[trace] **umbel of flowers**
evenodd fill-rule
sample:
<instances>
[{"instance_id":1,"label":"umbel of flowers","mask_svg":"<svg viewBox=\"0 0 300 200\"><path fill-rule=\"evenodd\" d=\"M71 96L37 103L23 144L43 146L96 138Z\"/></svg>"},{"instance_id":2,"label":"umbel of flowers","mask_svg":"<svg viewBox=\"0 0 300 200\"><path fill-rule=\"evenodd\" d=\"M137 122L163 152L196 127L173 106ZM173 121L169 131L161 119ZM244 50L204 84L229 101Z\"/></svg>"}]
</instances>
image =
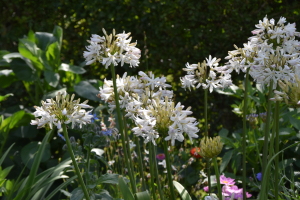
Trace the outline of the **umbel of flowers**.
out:
<instances>
[{"instance_id":1,"label":"umbel of flowers","mask_svg":"<svg viewBox=\"0 0 300 200\"><path fill-rule=\"evenodd\" d=\"M124 32L116 35L114 28L112 34L108 35L104 29L102 29L105 36L100 36L96 34L92 34L91 40L87 41L91 44L85 48L88 50L84 51L83 55L87 62L86 64L89 65L97 61L105 65L106 70L112 63L116 67L120 62L122 67L126 63L130 65L130 67L137 67L139 63L140 54L141 50L135 47L137 43L130 43L132 38L128 38L131 33L126 33Z\"/></svg>"},{"instance_id":2,"label":"umbel of flowers","mask_svg":"<svg viewBox=\"0 0 300 200\"><path fill-rule=\"evenodd\" d=\"M45 125L49 125L50 129L52 129L54 124L58 129L62 129L62 124L67 124L72 123L72 128L74 128L75 124L79 124L80 128L84 125L91 122L93 115L90 114L93 110L87 111L81 108L91 108L91 106L87 105L88 101L87 100L80 104L80 99L74 100L75 95L73 94L70 98L70 95L65 92L61 93L58 93L55 100L51 99L46 99L47 102L41 101L42 107L35 106L33 107L37 110L33 113L36 119L31 121L31 125L37 125L39 129L45 127Z\"/></svg>"}]
</instances>

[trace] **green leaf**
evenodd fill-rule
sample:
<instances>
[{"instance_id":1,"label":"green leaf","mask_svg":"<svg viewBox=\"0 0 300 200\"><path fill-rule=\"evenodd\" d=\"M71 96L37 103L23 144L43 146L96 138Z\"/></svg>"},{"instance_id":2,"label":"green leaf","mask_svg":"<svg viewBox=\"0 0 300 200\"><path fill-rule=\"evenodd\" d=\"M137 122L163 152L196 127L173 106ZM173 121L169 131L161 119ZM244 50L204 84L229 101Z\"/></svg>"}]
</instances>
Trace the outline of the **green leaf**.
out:
<instances>
[{"instance_id":1,"label":"green leaf","mask_svg":"<svg viewBox=\"0 0 300 200\"><path fill-rule=\"evenodd\" d=\"M55 87L58 85L60 77L59 74L52 71L44 71L45 80L47 81L50 86Z\"/></svg>"},{"instance_id":2,"label":"green leaf","mask_svg":"<svg viewBox=\"0 0 300 200\"><path fill-rule=\"evenodd\" d=\"M290 122L293 126L293 127L297 129L298 130L300 130L300 125L299 120L294 118L290 116L289 117Z\"/></svg>"},{"instance_id":3,"label":"green leaf","mask_svg":"<svg viewBox=\"0 0 300 200\"><path fill-rule=\"evenodd\" d=\"M13 71L18 78L19 79L25 81L34 81L36 78L36 71L35 69L30 67L24 60L19 58L15 58L11 63L10 61L10 66Z\"/></svg>"},{"instance_id":4,"label":"green leaf","mask_svg":"<svg viewBox=\"0 0 300 200\"><path fill-rule=\"evenodd\" d=\"M42 51L41 53L41 51L36 45L35 43L29 40L24 38L25 39L19 39L19 42L18 49L21 55L30 60L31 60L33 66L37 69L42 70L43 68L43 66L39 59L40 59Z\"/></svg>"},{"instance_id":5,"label":"green leaf","mask_svg":"<svg viewBox=\"0 0 300 200\"><path fill-rule=\"evenodd\" d=\"M63 89L55 90L46 94L42 97L43 100L50 99L56 97L56 96L59 92L62 93L66 91L66 88L61 88Z\"/></svg>"},{"instance_id":6,"label":"green leaf","mask_svg":"<svg viewBox=\"0 0 300 200\"><path fill-rule=\"evenodd\" d=\"M53 31L53 36L55 36L59 46L59 50L61 49L63 37L63 29L59 26L55 26L54 30Z\"/></svg>"},{"instance_id":7,"label":"green leaf","mask_svg":"<svg viewBox=\"0 0 300 200\"><path fill-rule=\"evenodd\" d=\"M65 196L70 197L71 197L72 194L66 191L67 190L62 190L61 188L60 192L64 194Z\"/></svg>"},{"instance_id":8,"label":"green leaf","mask_svg":"<svg viewBox=\"0 0 300 200\"><path fill-rule=\"evenodd\" d=\"M105 175L101 175L99 179L97 180L97 184L109 183L114 184L118 184L119 182L119 175L117 174L103 174Z\"/></svg>"},{"instance_id":9,"label":"green leaf","mask_svg":"<svg viewBox=\"0 0 300 200\"><path fill-rule=\"evenodd\" d=\"M7 178L6 177L14 166L11 166L4 169L5 170L0 170L0 180L3 179Z\"/></svg>"},{"instance_id":10,"label":"green leaf","mask_svg":"<svg viewBox=\"0 0 300 200\"><path fill-rule=\"evenodd\" d=\"M34 44L35 42L35 36L34 32L30 29L30 31L29 31L27 39L33 42Z\"/></svg>"},{"instance_id":11,"label":"green leaf","mask_svg":"<svg viewBox=\"0 0 300 200\"><path fill-rule=\"evenodd\" d=\"M71 195L70 200L82 200L84 196L84 194L82 188L77 188L71 192Z\"/></svg>"},{"instance_id":12,"label":"green leaf","mask_svg":"<svg viewBox=\"0 0 300 200\"><path fill-rule=\"evenodd\" d=\"M99 189L101 190L96 193L98 194L95 194L96 199L100 199L103 200L101 199L110 200L118 200L112 197L111 196L108 191L104 189ZM122 200L121 198L120 200Z\"/></svg>"},{"instance_id":13,"label":"green leaf","mask_svg":"<svg viewBox=\"0 0 300 200\"><path fill-rule=\"evenodd\" d=\"M295 132L292 128L280 128L279 131L279 135L286 136L292 136L290 135L295 134Z\"/></svg>"},{"instance_id":14,"label":"green leaf","mask_svg":"<svg viewBox=\"0 0 300 200\"><path fill-rule=\"evenodd\" d=\"M93 152L97 153L96 154L96 155L101 156L103 156L101 155L105 153L105 151L103 150L98 148L94 148L90 151Z\"/></svg>"},{"instance_id":15,"label":"green leaf","mask_svg":"<svg viewBox=\"0 0 300 200\"><path fill-rule=\"evenodd\" d=\"M71 182L77 178L77 175L74 176L63 183L54 189L45 199L46 200L51 200L54 195L63 188L70 184Z\"/></svg>"},{"instance_id":16,"label":"green leaf","mask_svg":"<svg viewBox=\"0 0 300 200\"><path fill-rule=\"evenodd\" d=\"M30 160L27 165L28 168L31 169L33 165L34 161L33 158L37 156L35 155L39 147L40 149L40 144L37 142L32 142L24 146L21 150L21 158L24 163L25 163L29 160ZM42 155L40 155L39 160L40 158L40 162L44 162L48 160L49 159L51 155L50 149L50 145L48 142L46 145L45 143L44 151Z\"/></svg>"},{"instance_id":17,"label":"green leaf","mask_svg":"<svg viewBox=\"0 0 300 200\"><path fill-rule=\"evenodd\" d=\"M227 137L229 131L226 129L222 128L219 132L219 136L222 137Z\"/></svg>"},{"instance_id":18,"label":"green leaf","mask_svg":"<svg viewBox=\"0 0 300 200\"><path fill-rule=\"evenodd\" d=\"M13 82L18 81L18 79L13 72L13 70L10 70L6 69L4 70L0 70L0 86L1 88L5 88L11 85Z\"/></svg>"},{"instance_id":19,"label":"green leaf","mask_svg":"<svg viewBox=\"0 0 300 200\"><path fill-rule=\"evenodd\" d=\"M82 81L75 85L74 88L75 92L80 96L90 100L97 101L101 100L97 97L96 96L99 92L98 90L87 81Z\"/></svg>"},{"instance_id":20,"label":"green leaf","mask_svg":"<svg viewBox=\"0 0 300 200\"><path fill-rule=\"evenodd\" d=\"M54 34L43 32L37 32L36 31L35 36L37 40L36 42L38 47L39 48L44 51L46 51L47 48L51 43L56 41L56 38L52 35Z\"/></svg>"},{"instance_id":21,"label":"green leaf","mask_svg":"<svg viewBox=\"0 0 300 200\"><path fill-rule=\"evenodd\" d=\"M182 199L183 200L192 200L192 199L185 188L179 183L177 181L173 181L173 183L175 187L179 193Z\"/></svg>"},{"instance_id":22,"label":"green leaf","mask_svg":"<svg viewBox=\"0 0 300 200\"><path fill-rule=\"evenodd\" d=\"M15 128L23 125L28 125L34 117L33 115L29 113L25 113L25 112L26 111L23 110L19 111L15 113L10 117L12 117L9 127L9 129Z\"/></svg>"},{"instance_id":23,"label":"green leaf","mask_svg":"<svg viewBox=\"0 0 300 200\"><path fill-rule=\"evenodd\" d=\"M119 187L121 191L122 195L125 200L134 200L134 197L128 186L122 176L119 176Z\"/></svg>"},{"instance_id":24,"label":"green leaf","mask_svg":"<svg viewBox=\"0 0 300 200\"><path fill-rule=\"evenodd\" d=\"M48 63L51 65L53 70L59 69L58 68L60 64L60 51L59 47L58 42L55 42L50 45L49 45L47 49L46 56Z\"/></svg>"},{"instance_id":25,"label":"green leaf","mask_svg":"<svg viewBox=\"0 0 300 200\"><path fill-rule=\"evenodd\" d=\"M0 155L1 156L0 161L0 166L1 166L4 160L11 149L14 145L13 143L5 152L2 156Z\"/></svg>"},{"instance_id":26,"label":"green leaf","mask_svg":"<svg viewBox=\"0 0 300 200\"><path fill-rule=\"evenodd\" d=\"M231 151L226 152L222 158L222 162L220 166L220 173L222 173L224 171L228 164L231 159L233 152L233 150L229 150Z\"/></svg>"},{"instance_id":27,"label":"green leaf","mask_svg":"<svg viewBox=\"0 0 300 200\"><path fill-rule=\"evenodd\" d=\"M3 96L0 95L0 102L7 100L8 97L11 96L15 96L11 93L9 93Z\"/></svg>"},{"instance_id":28,"label":"green leaf","mask_svg":"<svg viewBox=\"0 0 300 200\"><path fill-rule=\"evenodd\" d=\"M136 200L151 200L149 193L147 191L144 191L142 192L137 193L134 195L135 199Z\"/></svg>"},{"instance_id":29,"label":"green leaf","mask_svg":"<svg viewBox=\"0 0 300 200\"><path fill-rule=\"evenodd\" d=\"M73 72L75 74L82 74L86 72L86 70L81 67L76 66L63 63L62 63L59 68L59 70Z\"/></svg>"},{"instance_id":30,"label":"green leaf","mask_svg":"<svg viewBox=\"0 0 300 200\"><path fill-rule=\"evenodd\" d=\"M28 125L26 126L21 126L16 129L11 131L10 134L12 136L23 138L32 138L36 137L36 136L38 132L38 128L37 130L36 126Z\"/></svg>"},{"instance_id":31,"label":"green leaf","mask_svg":"<svg viewBox=\"0 0 300 200\"><path fill-rule=\"evenodd\" d=\"M3 53L0 57L1 61L0 59L0 66L5 67L9 67L10 65L9 63L11 62L13 58L23 58L23 56L19 53L9 53L7 54Z\"/></svg>"}]
</instances>

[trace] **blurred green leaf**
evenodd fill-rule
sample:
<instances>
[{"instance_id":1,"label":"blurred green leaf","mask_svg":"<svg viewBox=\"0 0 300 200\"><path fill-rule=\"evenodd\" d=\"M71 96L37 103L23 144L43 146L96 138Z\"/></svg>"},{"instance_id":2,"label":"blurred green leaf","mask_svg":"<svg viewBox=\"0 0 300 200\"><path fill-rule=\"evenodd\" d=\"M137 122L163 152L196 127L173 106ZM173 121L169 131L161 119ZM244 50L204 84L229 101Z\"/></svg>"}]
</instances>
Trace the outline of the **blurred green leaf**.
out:
<instances>
[{"instance_id":1,"label":"blurred green leaf","mask_svg":"<svg viewBox=\"0 0 300 200\"><path fill-rule=\"evenodd\" d=\"M57 40L56 39L53 35L54 34L43 32L37 32L36 31L35 36L37 40L36 43L38 47L39 48L44 51L46 51L46 50L48 46L49 45L53 42Z\"/></svg>"},{"instance_id":2,"label":"blurred green leaf","mask_svg":"<svg viewBox=\"0 0 300 200\"><path fill-rule=\"evenodd\" d=\"M63 37L63 29L59 26L55 26L54 31L53 29L53 34L56 38L59 46L59 50L61 49Z\"/></svg>"},{"instance_id":3,"label":"blurred green leaf","mask_svg":"<svg viewBox=\"0 0 300 200\"><path fill-rule=\"evenodd\" d=\"M76 74L82 74L86 72L86 70L81 67L76 66L63 63L62 63L59 68L59 70L72 72Z\"/></svg>"},{"instance_id":4,"label":"blurred green leaf","mask_svg":"<svg viewBox=\"0 0 300 200\"><path fill-rule=\"evenodd\" d=\"M127 200L134 200L134 197L128 186L122 176L119 176L119 187L121 191L123 198Z\"/></svg>"},{"instance_id":5,"label":"blurred green leaf","mask_svg":"<svg viewBox=\"0 0 300 200\"><path fill-rule=\"evenodd\" d=\"M27 39L34 43L35 43L35 36L34 32L30 29L30 31L29 31Z\"/></svg>"},{"instance_id":6,"label":"blurred green leaf","mask_svg":"<svg viewBox=\"0 0 300 200\"><path fill-rule=\"evenodd\" d=\"M179 183L177 181L173 181L173 183L178 192L182 199L183 200L192 200L191 196L189 194L185 188ZM149 195L148 192L147 194ZM150 200L150 196L149 199Z\"/></svg>"},{"instance_id":7,"label":"blurred green leaf","mask_svg":"<svg viewBox=\"0 0 300 200\"><path fill-rule=\"evenodd\" d=\"M0 86L1 88L5 88L9 86L14 82L18 81L18 79L15 75L13 71L13 70L6 69L4 70L0 70Z\"/></svg>"},{"instance_id":8,"label":"blurred green leaf","mask_svg":"<svg viewBox=\"0 0 300 200\"><path fill-rule=\"evenodd\" d=\"M117 174L103 174L105 175L101 175L97 181L97 184L109 183L112 184L118 184L119 182L119 175Z\"/></svg>"},{"instance_id":9,"label":"blurred green leaf","mask_svg":"<svg viewBox=\"0 0 300 200\"><path fill-rule=\"evenodd\" d=\"M22 162L27 163L28 159L29 161L27 165L28 168L31 169L34 161L33 157L34 158L40 145L39 142L32 142L24 146L21 150L21 156ZM47 161L50 158L51 154L50 149L50 145L48 142L45 146L45 149L40 161L43 162Z\"/></svg>"},{"instance_id":10,"label":"blurred green leaf","mask_svg":"<svg viewBox=\"0 0 300 200\"><path fill-rule=\"evenodd\" d=\"M55 97L59 92L62 93L67 90L65 89L67 88L63 88L61 89L52 91L46 94L42 97L42 100L50 99Z\"/></svg>"},{"instance_id":11,"label":"blurred green leaf","mask_svg":"<svg viewBox=\"0 0 300 200\"><path fill-rule=\"evenodd\" d=\"M0 102L4 101L10 96L14 96L12 95L14 94L11 93L7 94L3 96L0 95Z\"/></svg>"},{"instance_id":12,"label":"blurred green leaf","mask_svg":"<svg viewBox=\"0 0 300 200\"><path fill-rule=\"evenodd\" d=\"M96 96L99 92L98 90L87 81L82 81L75 85L74 88L75 92L80 96L90 100L96 101L100 101L101 100L97 97Z\"/></svg>"},{"instance_id":13,"label":"blurred green leaf","mask_svg":"<svg viewBox=\"0 0 300 200\"><path fill-rule=\"evenodd\" d=\"M28 65L27 65L25 61L19 58L15 58L10 64L11 69L13 70L15 74L20 80L27 81L33 81L35 80L37 76L36 75L36 70Z\"/></svg>"},{"instance_id":14,"label":"blurred green leaf","mask_svg":"<svg viewBox=\"0 0 300 200\"><path fill-rule=\"evenodd\" d=\"M36 44L31 41L27 39L19 39L19 42L18 49L21 55L30 60L31 60L33 66L37 69L42 70L43 68L43 66L39 59L40 59L41 55L41 51L36 45Z\"/></svg>"},{"instance_id":15,"label":"blurred green leaf","mask_svg":"<svg viewBox=\"0 0 300 200\"><path fill-rule=\"evenodd\" d=\"M218 135L221 137L227 137L229 131L226 129L223 128L220 130Z\"/></svg>"},{"instance_id":16,"label":"blurred green leaf","mask_svg":"<svg viewBox=\"0 0 300 200\"><path fill-rule=\"evenodd\" d=\"M53 70L59 69L58 68L60 64L60 52L58 42L55 42L53 43L52 44L48 46L46 54L47 60L50 65L51 65Z\"/></svg>"},{"instance_id":17,"label":"blurred green leaf","mask_svg":"<svg viewBox=\"0 0 300 200\"><path fill-rule=\"evenodd\" d=\"M45 80L47 81L49 85L55 88L58 85L60 77L59 74L52 71L44 71Z\"/></svg>"},{"instance_id":18,"label":"blurred green leaf","mask_svg":"<svg viewBox=\"0 0 300 200\"><path fill-rule=\"evenodd\" d=\"M11 167L8 167L2 170L0 170L0 180L3 179L7 178L6 177L14 166L9 166Z\"/></svg>"},{"instance_id":19,"label":"blurred green leaf","mask_svg":"<svg viewBox=\"0 0 300 200\"><path fill-rule=\"evenodd\" d=\"M295 128L298 130L300 130L300 125L299 120L294 118L290 116L289 115L290 122L293 126Z\"/></svg>"},{"instance_id":20,"label":"blurred green leaf","mask_svg":"<svg viewBox=\"0 0 300 200\"><path fill-rule=\"evenodd\" d=\"M71 193L71 195L70 200L82 200L84 196L83 190L81 188L78 188L74 189Z\"/></svg>"},{"instance_id":21,"label":"blurred green leaf","mask_svg":"<svg viewBox=\"0 0 300 200\"><path fill-rule=\"evenodd\" d=\"M233 152L233 150L229 150L231 151L226 152L222 158L222 162L220 166L220 173L222 173L224 171L228 164L231 159Z\"/></svg>"},{"instance_id":22,"label":"blurred green leaf","mask_svg":"<svg viewBox=\"0 0 300 200\"><path fill-rule=\"evenodd\" d=\"M36 137L36 136L38 132L38 128L37 130L36 126L28 125L26 126L21 126L14 130L12 130L10 134L13 136L15 136L21 138L32 138Z\"/></svg>"}]
</instances>

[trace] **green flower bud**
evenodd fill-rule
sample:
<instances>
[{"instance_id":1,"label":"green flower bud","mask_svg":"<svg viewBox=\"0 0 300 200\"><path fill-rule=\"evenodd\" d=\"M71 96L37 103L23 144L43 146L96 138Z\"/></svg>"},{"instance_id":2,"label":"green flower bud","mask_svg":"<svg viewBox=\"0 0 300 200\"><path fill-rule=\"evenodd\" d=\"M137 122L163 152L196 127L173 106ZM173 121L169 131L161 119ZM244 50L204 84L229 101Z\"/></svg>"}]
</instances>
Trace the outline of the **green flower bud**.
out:
<instances>
[{"instance_id":1,"label":"green flower bud","mask_svg":"<svg viewBox=\"0 0 300 200\"><path fill-rule=\"evenodd\" d=\"M207 138L207 140L204 136L204 139L203 137L200 143L200 147L201 151L199 152L202 157L207 158L213 158L219 155L222 150L223 146L223 144L220 140L220 136L218 136L213 138Z\"/></svg>"}]
</instances>

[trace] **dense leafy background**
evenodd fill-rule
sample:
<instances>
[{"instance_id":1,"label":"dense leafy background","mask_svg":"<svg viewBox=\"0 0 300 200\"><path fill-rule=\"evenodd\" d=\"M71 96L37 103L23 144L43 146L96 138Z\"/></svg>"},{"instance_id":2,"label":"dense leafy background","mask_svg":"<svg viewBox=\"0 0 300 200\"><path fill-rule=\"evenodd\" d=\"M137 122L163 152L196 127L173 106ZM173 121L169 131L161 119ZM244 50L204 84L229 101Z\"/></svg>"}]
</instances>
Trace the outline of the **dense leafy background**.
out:
<instances>
[{"instance_id":1,"label":"dense leafy background","mask_svg":"<svg viewBox=\"0 0 300 200\"><path fill-rule=\"evenodd\" d=\"M140 70L147 71L146 52L148 56L148 69L155 71L156 75L164 75L172 84L176 97L176 102L181 101L184 105L191 106L195 116L203 123L203 90L198 90L194 92L185 92L180 86L179 77L183 76L182 68L186 62L197 63L210 55L222 58L221 63L225 62L224 58L229 50L233 50L233 44L241 47L251 34L251 30L255 29L254 25L266 15L277 20L282 16L286 17L288 22L295 22L300 25L300 2L290 0L286 1L272 0L205 0L201 1L195 0L154 1L128 0L122 1L118 0L98 1L89 0L81 1L62 0L42 1L2 0L0 4L0 11L2 15L0 19L0 49L12 52L18 52L19 39L27 35L31 28L35 32L52 32L56 24L63 28L63 38L60 56L61 62L79 66L84 60L82 54L92 33L102 35L101 29L105 28L109 33L114 27L117 32L128 31L132 33L133 40L137 40L138 46L142 51L142 60L139 68L130 70L128 66L116 69L118 74L122 74L126 71L131 75L135 75ZM84 67L87 73L74 75L70 72L60 73L61 78L56 88L49 85L45 88L49 92L56 89L66 88L71 93L75 91L84 99L89 96L84 89L93 85L97 88L100 83L95 79L111 78L110 71L99 64ZM242 127L241 119L231 112L234 98L212 92L209 96L209 111L210 135L217 133L223 126L231 131ZM0 102L0 114L7 118L19 110L32 111L34 103L30 99L22 81L13 76L7 76L5 81L3 75L0 90L2 96L9 93L14 93L6 101ZM41 141L44 135L44 130L37 130L29 126L26 131L22 127L12 128L4 149L12 143L17 142L14 148L19 151L23 148L37 148L35 141ZM47 149L47 158L41 167L46 168L57 164L56 158L60 157L63 141L56 140L51 142L51 148ZM19 171L24 165L25 159L20 153L14 155L15 164L21 165L12 170ZM235 85L241 85L243 74L234 76ZM34 91L34 85L32 81L27 86ZM92 105L97 106L99 102L91 101ZM22 66L15 61L16 66ZM46 78L42 73L41 78ZM42 93L38 98L42 99ZM12 163L6 163L7 167ZM145 43L145 33L147 38Z\"/></svg>"}]
</instances>

